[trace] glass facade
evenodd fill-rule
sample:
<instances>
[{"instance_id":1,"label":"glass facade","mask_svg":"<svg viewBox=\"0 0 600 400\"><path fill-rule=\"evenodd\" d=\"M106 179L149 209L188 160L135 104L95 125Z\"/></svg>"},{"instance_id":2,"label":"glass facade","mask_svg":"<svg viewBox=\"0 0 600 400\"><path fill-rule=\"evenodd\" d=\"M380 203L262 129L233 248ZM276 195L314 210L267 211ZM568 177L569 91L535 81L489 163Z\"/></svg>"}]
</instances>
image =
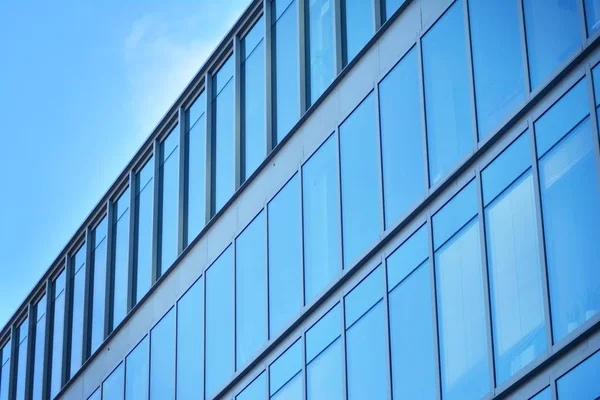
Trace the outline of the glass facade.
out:
<instances>
[{"instance_id":1,"label":"glass facade","mask_svg":"<svg viewBox=\"0 0 600 400\"><path fill-rule=\"evenodd\" d=\"M159 245L160 251L158 276L162 275L172 264L178 254L178 224L179 202L178 192L179 186L179 148L180 130L178 124L161 144L160 183L161 198L160 201L160 222L159 230L160 234Z\"/></svg>"},{"instance_id":2,"label":"glass facade","mask_svg":"<svg viewBox=\"0 0 600 400\"><path fill-rule=\"evenodd\" d=\"M9 340L0 351L0 400L9 400L9 389L11 377L10 372L11 362L10 364L11 358L12 344L10 340Z\"/></svg>"},{"instance_id":3,"label":"glass facade","mask_svg":"<svg viewBox=\"0 0 600 400\"><path fill-rule=\"evenodd\" d=\"M134 303L137 303L147 292L152 284L153 230L154 190L154 157L151 157L137 174L136 179L136 185L137 185L135 197L136 214L136 227L134 237L136 238L135 249L135 290Z\"/></svg>"},{"instance_id":4,"label":"glass facade","mask_svg":"<svg viewBox=\"0 0 600 400\"><path fill-rule=\"evenodd\" d=\"M200 232L204 226L206 221L206 157L207 149L206 126L206 91L203 91L186 112L187 124L186 144L187 150L186 160L187 162L186 168L187 174L186 201L187 227L186 231L187 243L190 243Z\"/></svg>"},{"instance_id":5,"label":"glass facade","mask_svg":"<svg viewBox=\"0 0 600 400\"><path fill-rule=\"evenodd\" d=\"M114 204L113 238L112 269L113 276L112 305L112 320L110 330L114 329L122 321L129 310L127 297L129 277L130 245L130 225L131 221L130 212L130 190L128 187Z\"/></svg>"},{"instance_id":6,"label":"glass facade","mask_svg":"<svg viewBox=\"0 0 600 400\"><path fill-rule=\"evenodd\" d=\"M17 335L19 339L17 349L17 357L16 361L17 367L16 371L17 375L16 377L15 398L17 400L25 400L26 378L28 351L28 338L29 320L27 319L19 326Z\"/></svg>"},{"instance_id":7,"label":"glass facade","mask_svg":"<svg viewBox=\"0 0 600 400\"><path fill-rule=\"evenodd\" d=\"M175 310L171 309L151 331L150 336L150 400L162 400L175 399L175 371L176 365L175 360L176 356L175 351Z\"/></svg>"},{"instance_id":8,"label":"glass facade","mask_svg":"<svg viewBox=\"0 0 600 400\"><path fill-rule=\"evenodd\" d=\"M101 395L103 400L124 400L125 390L124 392L125 384L125 377L124 366L122 362L110 375L102 384Z\"/></svg>"},{"instance_id":9,"label":"glass facade","mask_svg":"<svg viewBox=\"0 0 600 400\"><path fill-rule=\"evenodd\" d=\"M334 0L312 0L306 2L308 19L307 18L308 29L307 52L310 66L309 71L310 92L309 103L312 104L320 97L333 80L336 74L335 32L334 7Z\"/></svg>"},{"instance_id":10,"label":"glass facade","mask_svg":"<svg viewBox=\"0 0 600 400\"><path fill-rule=\"evenodd\" d=\"M345 65L353 60L359 52L367 43L371 38L375 31L374 23L375 19L374 2L361 0L342 0L343 27L345 35Z\"/></svg>"},{"instance_id":11,"label":"glass facade","mask_svg":"<svg viewBox=\"0 0 600 400\"><path fill-rule=\"evenodd\" d=\"M204 359L204 299L203 276L187 292L177 303L177 372L176 383L178 400L189 400L201 398L204 392L204 363L199 361Z\"/></svg>"},{"instance_id":12,"label":"glass facade","mask_svg":"<svg viewBox=\"0 0 600 400\"><path fill-rule=\"evenodd\" d=\"M132 351L127 357L125 361L125 399L130 400L147 400L149 393L149 340L147 335Z\"/></svg>"},{"instance_id":13,"label":"glass facade","mask_svg":"<svg viewBox=\"0 0 600 400\"><path fill-rule=\"evenodd\" d=\"M53 315L51 339L52 337L50 372L50 397L53 399L62 387L63 383L63 355L64 343L65 321L65 279L66 271L63 270L53 283L53 289L54 295L52 301L52 309Z\"/></svg>"},{"instance_id":14,"label":"glass facade","mask_svg":"<svg viewBox=\"0 0 600 400\"><path fill-rule=\"evenodd\" d=\"M70 331L70 340L71 344L70 351L69 377L78 371L83 361L84 309L86 306L85 287L86 277L86 258L87 246L85 243L75 254L71 260L72 265L71 268L73 275L71 278L72 292L72 309L71 311L72 315Z\"/></svg>"},{"instance_id":15,"label":"glass facade","mask_svg":"<svg viewBox=\"0 0 600 400\"><path fill-rule=\"evenodd\" d=\"M94 248L92 257L93 283L91 296L92 306L90 347L90 354L94 353L104 340L105 336L106 299L107 279L107 254L107 234L108 224L107 217L104 217L93 232L93 240Z\"/></svg>"},{"instance_id":16,"label":"glass facade","mask_svg":"<svg viewBox=\"0 0 600 400\"><path fill-rule=\"evenodd\" d=\"M35 311L36 319L33 352L34 350L33 359L32 384L32 400L42 400L43 395L44 373L44 361L46 350L46 320L47 298L45 294L37 303L35 306Z\"/></svg>"}]
</instances>

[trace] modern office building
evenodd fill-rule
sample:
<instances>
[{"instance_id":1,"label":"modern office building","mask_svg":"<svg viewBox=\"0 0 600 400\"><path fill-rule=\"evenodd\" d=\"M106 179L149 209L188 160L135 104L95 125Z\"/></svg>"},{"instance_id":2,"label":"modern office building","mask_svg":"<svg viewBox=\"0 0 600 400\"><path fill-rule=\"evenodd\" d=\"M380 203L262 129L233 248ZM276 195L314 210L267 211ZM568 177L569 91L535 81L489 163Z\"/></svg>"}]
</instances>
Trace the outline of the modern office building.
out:
<instances>
[{"instance_id":1,"label":"modern office building","mask_svg":"<svg viewBox=\"0 0 600 400\"><path fill-rule=\"evenodd\" d=\"M600 397L600 152L597 108L600 102L600 1L591 0L255 0L250 5L175 103L0 333L0 400L101 399L107 400L268 399L289 400L344 399L533 399L588 400Z\"/></svg>"}]
</instances>

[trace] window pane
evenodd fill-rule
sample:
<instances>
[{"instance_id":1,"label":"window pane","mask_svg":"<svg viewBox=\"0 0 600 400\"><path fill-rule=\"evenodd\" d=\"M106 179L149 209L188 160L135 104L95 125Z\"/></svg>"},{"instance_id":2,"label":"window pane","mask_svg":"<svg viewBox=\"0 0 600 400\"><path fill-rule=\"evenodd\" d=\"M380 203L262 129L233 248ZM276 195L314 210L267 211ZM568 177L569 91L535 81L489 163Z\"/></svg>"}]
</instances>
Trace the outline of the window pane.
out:
<instances>
[{"instance_id":1,"label":"window pane","mask_svg":"<svg viewBox=\"0 0 600 400\"><path fill-rule=\"evenodd\" d=\"M302 222L300 212L300 194L299 179L296 174L281 190L268 205L268 219L269 283L269 337L273 337L292 321L293 317L298 315L303 305L302 284L302 264L301 259L302 245Z\"/></svg>"},{"instance_id":2,"label":"window pane","mask_svg":"<svg viewBox=\"0 0 600 400\"><path fill-rule=\"evenodd\" d=\"M291 346L275 361L269 366L270 380L270 386L269 390L271 399L288 400L302 399L303 392L302 383L302 378L300 373L302 369L302 344L300 339Z\"/></svg>"},{"instance_id":3,"label":"window pane","mask_svg":"<svg viewBox=\"0 0 600 400\"><path fill-rule=\"evenodd\" d=\"M331 135L302 168L304 240L305 303L309 303L318 294L336 277L340 274L340 217L335 135Z\"/></svg>"},{"instance_id":4,"label":"window pane","mask_svg":"<svg viewBox=\"0 0 600 400\"><path fill-rule=\"evenodd\" d=\"M267 373L263 372L249 385L239 394L236 396L236 400L264 400L267 396L266 390L267 386L266 381L266 374Z\"/></svg>"},{"instance_id":5,"label":"window pane","mask_svg":"<svg viewBox=\"0 0 600 400\"><path fill-rule=\"evenodd\" d=\"M206 105L206 95L203 91L187 112L189 129L187 133L188 159L187 174L188 172L187 205L187 245L198 235L205 224L206 214L206 144L206 117L205 113ZM196 120L193 119L197 116Z\"/></svg>"},{"instance_id":6,"label":"window pane","mask_svg":"<svg viewBox=\"0 0 600 400\"><path fill-rule=\"evenodd\" d=\"M428 257L428 236L426 227L422 227L387 259L388 275L388 283L391 289L389 295L390 329L393 393L395 398L406 399L437 399L436 383L436 362L432 306L431 279L429 262L425 261ZM398 285L394 287L392 276L400 279Z\"/></svg>"},{"instance_id":7,"label":"window pane","mask_svg":"<svg viewBox=\"0 0 600 400\"><path fill-rule=\"evenodd\" d=\"M16 400L25 400L25 387L26 371L28 360L28 354L27 350L28 340L29 319L25 319L18 329L19 341L17 352L17 370L15 394Z\"/></svg>"},{"instance_id":8,"label":"window pane","mask_svg":"<svg viewBox=\"0 0 600 400\"><path fill-rule=\"evenodd\" d=\"M479 138L483 139L496 130L525 100L525 87L518 8L520 3L516 0L498 2L494 0L476 0L469 3L473 64L479 134Z\"/></svg>"},{"instance_id":9,"label":"window pane","mask_svg":"<svg viewBox=\"0 0 600 400\"><path fill-rule=\"evenodd\" d=\"M234 321L233 313L234 309L233 299L234 295L233 289L233 251L230 245L218 258L207 271L206 276L206 384L206 397L212 396L232 376L234 369L233 363L234 329L233 325Z\"/></svg>"},{"instance_id":10,"label":"window pane","mask_svg":"<svg viewBox=\"0 0 600 400\"><path fill-rule=\"evenodd\" d=\"M175 312L172 308L153 329L150 334L150 352L151 356L150 365L150 400L166 400L175 398Z\"/></svg>"},{"instance_id":11,"label":"window pane","mask_svg":"<svg viewBox=\"0 0 600 400\"><path fill-rule=\"evenodd\" d=\"M247 55L242 66L243 103L242 121L244 152L244 169L243 178L247 179L252 174L265 158L266 152L265 104L266 100L265 91L265 58L263 37L264 33L264 21L262 17L244 39L242 45L244 51Z\"/></svg>"},{"instance_id":12,"label":"window pane","mask_svg":"<svg viewBox=\"0 0 600 400\"><path fill-rule=\"evenodd\" d=\"M104 340L104 334L106 290L107 266L107 220L106 216L95 229L93 233L94 243L94 249L92 257L93 267L92 309L91 330L91 350L90 354L93 354Z\"/></svg>"},{"instance_id":13,"label":"window pane","mask_svg":"<svg viewBox=\"0 0 600 400\"><path fill-rule=\"evenodd\" d=\"M99 387L87 400L101 400L101 391Z\"/></svg>"},{"instance_id":14,"label":"window pane","mask_svg":"<svg viewBox=\"0 0 600 400\"><path fill-rule=\"evenodd\" d=\"M203 320L204 306L203 277L201 277L187 292L178 302L177 311L177 400L189 400L201 398L204 392L203 378L204 376L203 368L204 350L204 335Z\"/></svg>"},{"instance_id":15,"label":"window pane","mask_svg":"<svg viewBox=\"0 0 600 400\"><path fill-rule=\"evenodd\" d=\"M78 371L82 364L84 311L85 307L85 290L86 268L86 244L84 244L71 259L74 276L71 278L73 287L72 302L71 338L70 371L68 375L70 378Z\"/></svg>"},{"instance_id":16,"label":"window pane","mask_svg":"<svg viewBox=\"0 0 600 400\"><path fill-rule=\"evenodd\" d=\"M299 49L298 8L297 1L295 0L291 4L276 21L272 30L274 51L273 60L275 64L273 70L274 90L273 97L274 111L273 109L275 136L277 143L281 142L298 120L300 113L299 84ZM273 11L277 19L279 8L278 1Z\"/></svg>"},{"instance_id":17,"label":"window pane","mask_svg":"<svg viewBox=\"0 0 600 400\"><path fill-rule=\"evenodd\" d=\"M436 250L453 236L473 217L477 214L478 210L477 199L477 190L476 185L473 181L456 194L440 211L435 214L434 218L435 224L433 224L433 243Z\"/></svg>"},{"instance_id":18,"label":"window pane","mask_svg":"<svg viewBox=\"0 0 600 400\"><path fill-rule=\"evenodd\" d=\"M266 328L266 233L264 214L261 212L244 230L236 240L236 365L238 370L247 363L266 342L267 337Z\"/></svg>"},{"instance_id":19,"label":"window pane","mask_svg":"<svg viewBox=\"0 0 600 400\"><path fill-rule=\"evenodd\" d=\"M550 400L552 399L551 392L550 388L548 387L541 392L536 395L529 400Z\"/></svg>"},{"instance_id":20,"label":"window pane","mask_svg":"<svg viewBox=\"0 0 600 400\"><path fill-rule=\"evenodd\" d=\"M38 302L36 305L36 314L35 339L33 363L33 378L32 400L42 400L42 393L44 360L46 328L46 294Z\"/></svg>"},{"instance_id":21,"label":"window pane","mask_svg":"<svg viewBox=\"0 0 600 400\"><path fill-rule=\"evenodd\" d=\"M385 324L385 312L382 299L383 279L381 265L345 297L346 314L346 335L348 399L387 399L388 395L386 343Z\"/></svg>"},{"instance_id":22,"label":"window pane","mask_svg":"<svg viewBox=\"0 0 600 400\"><path fill-rule=\"evenodd\" d=\"M421 119L422 104L420 100L419 71L417 51L413 48L384 79L379 86L379 96L383 167L383 172L385 211L385 225L389 227L412 208L418 201L424 197L427 185L425 176L423 138Z\"/></svg>"},{"instance_id":23,"label":"window pane","mask_svg":"<svg viewBox=\"0 0 600 400\"><path fill-rule=\"evenodd\" d=\"M134 298L136 304L147 292L152 284L152 255L153 217L154 181L153 177L154 161L153 156L137 175L137 193L136 197L137 215L137 228L136 232L137 238L136 248L137 256L137 269L136 292Z\"/></svg>"},{"instance_id":24,"label":"window pane","mask_svg":"<svg viewBox=\"0 0 600 400\"><path fill-rule=\"evenodd\" d=\"M346 65L350 62L368 42L375 32L374 23L373 1L357 0L344 0L344 19L346 39Z\"/></svg>"},{"instance_id":25,"label":"window pane","mask_svg":"<svg viewBox=\"0 0 600 400\"><path fill-rule=\"evenodd\" d=\"M125 383L124 368L123 364L120 364L102 384L102 396L103 400L124 400L124 387Z\"/></svg>"},{"instance_id":26,"label":"window pane","mask_svg":"<svg viewBox=\"0 0 600 400\"><path fill-rule=\"evenodd\" d=\"M472 149L474 145L471 111L471 96L469 88L468 63L466 51L463 4L461 0L457 0L422 39L425 98L426 107L429 160L429 179L432 186L454 169L457 165Z\"/></svg>"},{"instance_id":27,"label":"window pane","mask_svg":"<svg viewBox=\"0 0 600 400\"><path fill-rule=\"evenodd\" d=\"M125 398L128 400L148 400L149 372L149 342L147 335L126 358L126 377Z\"/></svg>"},{"instance_id":28,"label":"window pane","mask_svg":"<svg viewBox=\"0 0 600 400\"><path fill-rule=\"evenodd\" d=\"M333 0L312 0L307 2L308 10L308 23L309 39L307 43L310 68L310 104L313 104L321 95L333 80L336 74L335 57L334 21Z\"/></svg>"},{"instance_id":29,"label":"window pane","mask_svg":"<svg viewBox=\"0 0 600 400\"><path fill-rule=\"evenodd\" d=\"M547 80L552 73L576 51L582 45L581 31L577 0L548 1L544 0L523 0L525 22L527 35L527 42L529 62L530 78L532 89L536 88Z\"/></svg>"},{"instance_id":30,"label":"window pane","mask_svg":"<svg viewBox=\"0 0 600 400\"><path fill-rule=\"evenodd\" d=\"M339 303L306 332L307 382L307 400L329 400L342 399L344 394L343 360L343 350L341 336L341 307Z\"/></svg>"},{"instance_id":31,"label":"window pane","mask_svg":"<svg viewBox=\"0 0 600 400\"><path fill-rule=\"evenodd\" d=\"M53 317L53 324L51 358L50 396L51 398L55 397L62 387L63 351L64 318L65 314L65 276L66 272L64 270L54 282Z\"/></svg>"},{"instance_id":32,"label":"window pane","mask_svg":"<svg viewBox=\"0 0 600 400\"><path fill-rule=\"evenodd\" d=\"M378 146L375 97L372 93L362 103L348 118L340 127L341 186L342 190L342 215L344 262L344 267L351 266L381 236L381 202L379 150Z\"/></svg>"},{"instance_id":33,"label":"window pane","mask_svg":"<svg viewBox=\"0 0 600 400\"><path fill-rule=\"evenodd\" d=\"M480 398L490 390L488 367L487 340L484 299L484 290L481 261L480 238L478 219L476 218L458 232L443 246L435 252L440 353L443 398L451 399ZM437 221L434 216L434 228Z\"/></svg>"},{"instance_id":34,"label":"window pane","mask_svg":"<svg viewBox=\"0 0 600 400\"><path fill-rule=\"evenodd\" d=\"M557 387L558 399L564 400L597 399L600 394L600 383L598 380L598 371L600 371L600 352L597 352L563 376L557 380Z\"/></svg>"},{"instance_id":35,"label":"window pane","mask_svg":"<svg viewBox=\"0 0 600 400\"><path fill-rule=\"evenodd\" d=\"M160 237L160 253L159 276L169 269L175 260L178 254L179 188L179 125L177 125L161 145L161 165L160 169L161 189L161 202Z\"/></svg>"},{"instance_id":36,"label":"window pane","mask_svg":"<svg viewBox=\"0 0 600 400\"><path fill-rule=\"evenodd\" d=\"M8 393L9 395L9 383L11 379L10 375L11 361L10 357L11 353L11 339L5 344L4 348L0 349L0 400L9 400Z\"/></svg>"},{"instance_id":37,"label":"window pane","mask_svg":"<svg viewBox=\"0 0 600 400\"><path fill-rule=\"evenodd\" d=\"M127 299L129 272L130 234L130 189L128 188L121 196L117 202L115 208L114 235L114 284L113 321L111 330L118 326L125 316L127 312Z\"/></svg>"},{"instance_id":38,"label":"window pane","mask_svg":"<svg viewBox=\"0 0 600 400\"><path fill-rule=\"evenodd\" d=\"M561 103L569 98L565 97L536 122L536 138L546 136L559 137L570 131L567 136L562 138L554 147L539 160L540 186L546 245L546 251L554 341L558 342L575 329L598 313L600 306L600 271L597 267L597 243L600 236L600 219L597 168L593 153L594 143L591 121L589 117L575 127L566 127L543 123L545 118L560 119L563 111L569 111L561 107Z\"/></svg>"},{"instance_id":39,"label":"window pane","mask_svg":"<svg viewBox=\"0 0 600 400\"><path fill-rule=\"evenodd\" d=\"M546 349L545 321L541 272L534 192L534 184L532 174L530 170L515 182L504 189L501 195L485 208L486 237L492 311L492 320L497 383L501 384L543 353ZM523 136L489 166L493 169L496 165L505 165L512 161L510 149L529 137ZM486 168L483 172L483 183L484 191L489 182Z\"/></svg>"},{"instance_id":40,"label":"window pane","mask_svg":"<svg viewBox=\"0 0 600 400\"><path fill-rule=\"evenodd\" d=\"M592 36L596 32L600 26L600 1L596 0L585 0L586 19L588 36Z\"/></svg>"},{"instance_id":41,"label":"window pane","mask_svg":"<svg viewBox=\"0 0 600 400\"><path fill-rule=\"evenodd\" d=\"M385 12L386 16L385 17L387 21L398 9L399 9L401 5L405 3L405 0L385 0Z\"/></svg>"},{"instance_id":42,"label":"window pane","mask_svg":"<svg viewBox=\"0 0 600 400\"><path fill-rule=\"evenodd\" d=\"M234 129L234 94L233 71L233 59L231 56L229 59L217 73L214 78L215 91L214 104L214 174L213 178L214 186L214 213L218 212L231 197L234 191L234 138L235 134Z\"/></svg>"}]
</instances>

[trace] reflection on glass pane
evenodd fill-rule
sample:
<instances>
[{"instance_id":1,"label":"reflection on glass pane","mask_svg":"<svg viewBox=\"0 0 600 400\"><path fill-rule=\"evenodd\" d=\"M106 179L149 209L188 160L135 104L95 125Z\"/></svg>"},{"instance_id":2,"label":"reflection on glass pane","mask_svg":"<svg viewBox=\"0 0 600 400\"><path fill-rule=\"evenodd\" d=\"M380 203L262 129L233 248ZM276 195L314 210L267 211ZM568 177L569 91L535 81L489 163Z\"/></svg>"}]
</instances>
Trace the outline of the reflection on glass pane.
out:
<instances>
[{"instance_id":1,"label":"reflection on glass pane","mask_svg":"<svg viewBox=\"0 0 600 400\"><path fill-rule=\"evenodd\" d=\"M268 205L269 277L269 337L273 337L292 321L293 317L299 313L303 303L302 286L301 242L302 222L300 212L300 194L299 179L296 174L274 198Z\"/></svg>"},{"instance_id":2,"label":"reflection on glass pane","mask_svg":"<svg viewBox=\"0 0 600 400\"><path fill-rule=\"evenodd\" d=\"M291 378L300 376L300 372L302 368L302 345L301 340L298 340L290 347L270 365L269 369L270 377L269 388L271 399L277 393L280 399L286 399L289 398L277 392L294 393L296 392L292 390L286 390L285 387L290 386L296 386L296 384L291 384ZM302 394L302 381L300 378L300 394Z\"/></svg>"},{"instance_id":3,"label":"reflection on glass pane","mask_svg":"<svg viewBox=\"0 0 600 400\"><path fill-rule=\"evenodd\" d=\"M433 243L436 250L448 240L478 212L477 197L477 188L474 180L467 185L457 194L439 211L433 217Z\"/></svg>"},{"instance_id":4,"label":"reflection on glass pane","mask_svg":"<svg viewBox=\"0 0 600 400\"><path fill-rule=\"evenodd\" d=\"M267 388L266 381L266 374L267 373L263 372L249 385L239 394L236 396L236 400L263 400L267 397L266 388Z\"/></svg>"},{"instance_id":5,"label":"reflection on glass pane","mask_svg":"<svg viewBox=\"0 0 600 400\"><path fill-rule=\"evenodd\" d=\"M206 117L205 113L206 103L206 95L204 91L198 98L188 112L188 121L187 144L188 148L187 171L188 175L187 184L188 185L187 192L187 245L199 234L205 223L206 215L206 200L205 196L206 184ZM192 111L195 105L201 108L197 120L193 122Z\"/></svg>"},{"instance_id":6,"label":"reflection on glass pane","mask_svg":"<svg viewBox=\"0 0 600 400\"><path fill-rule=\"evenodd\" d=\"M170 268L178 254L178 240L179 186L179 126L178 124L160 146L162 146L161 155L162 157L160 171L162 201L160 204L161 209L160 230L160 253L159 276L163 274L166 270Z\"/></svg>"},{"instance_id":7,"label":"reflection on glass pane","mask_svg":"<svg viewBox=\"0 0 600 400\"><path fill-rule=\"evenodd\" d=\"M422 39L426 116L429 152L429 178L431 187L455 168L458 163L474 146L469 85L468 68L465 39L464 16L462 0L457 0Z\"/></svg>"},{"instance_id":8,"label":"reflection on glass pane","mask_svg":"<svg viewBox=\"0 0 600 400\"><path fill-rule=\"evenodd\" d=\"M405 3L406 0L385 0L385 19L387 20L399 9L401 5Z\"/></svg>"},{"instance_id":9,"label":"reflection on glass pane","mask_svg":"<svg viewBox=\"0 0 600 400\"><path fill-rule=\"evenodd\" d=\"M274 55L273 60L275 65L273 69L274 89L273 97L274 111L273 109L275 135L277 143L281 142L298 120L300 113L298 57L299 53L298 10L297 1L295 0L291 4L276 21L272 31L273 37ZM279 0L274 8L276 15L279 10Z\"/></svg>"},{"instance_id":10,"label":"reflection on glass pane","mask_svg":"<svg viewBox=\"0 0 600 400\"><path fill-rule=\"evenodd\" d=\"M177 400L189 400L201 398L204 392L203 379L204 375L203 371L204 345L203 315L204 309L203 281L202 276L186 293L178 302L177 309Z\"/></svg>"},{"instance_id":11,"label":"reflection on glass pane","mask_svg":"<svg viewBox=\"0 0 600 400\"><path fill-rule=\"evenodd\" d=\"M302 168L304 239L305 303L309 303L318 294L340 273L340 217L335 135L331 135Z\"/></svg>"},{"instance_id":12,"label":"reflection on glass pane","mask_svg":"<svg viewBox=\"0 0 600 400\"><path fill-rule=\"evenodd\" d=\"M37 400L42 399L43 371L44 371L43 366L44 362L46 325L46 296L44 295L38 302L36 305L36 317L37 321L35 325L35 342L33 362L33 380L32 399Z\"/></svg>"},{"instance_id":13,"label":"reflection on glass pane","mask_svg":"<svg viewBox=\"0 0 600 400\"><path fill-rule=\"evenodd\" d=\"M536 395L529 400L551 400L552 396L551 397L551 392L550 387L548 387L541 392Z\"/></svg>"},{"instance_id":14,"label":"reflection on glass pane","mask_svg":"<svg viewBox=\"0 0 600 400\"><path fill-rule=\"evenodd\" d=\"M375 32L374 23L373 1L357 0L343 0L344 13L343 11L346 37L345 40L346 50L346 65L355 57L371 38Z\"/></svg>"},{"instance_id":15,"label":"reflection on glass pane","mask_svg":"<svg viewBox=\"0 0 600 400\"><path fill-rule=\"evenodd\" d=\"M129 273L130 223L130 213L129 209L130 203L130 191L128 188L121 196L116 204L116 208L114 226L114 248L113 259L114 265L113 318L111 330L121 322L127 313L127 297Z\"/></svg>"},{"instance_id":16,"label":"reflection on glass pane","mask_svg":"<svg viewBox=\"0 0 600 400\"><path fill-rule=\"evenodd\" d=\"M266 242L265 217L262 211L244 230L236 240L236 366L238 370L247 363L266 342L267 337L266 328Z\"/></svg>"},{"instance_id":17,"label":"reflection on glass pane","mask_svg":"<svg viewBox=\"0 0 600 400\"><path fill-rule=\"evenodd\" d=\"M207 397L211 396L230 378L234 371L233 360L234 339L233 315L234 307L233 300L234 296L233 279L233 251L231 245L218 258L206 272L206 312L205 316L206 326L206 377L205 388Z\"/></svg>"},{"instance_id":18,"label":"reflection on glass pane","mask_svg":"<svg viewBox=\"0 0 600 400\"><path fill-rule=\"evenodd\" d=\"M106 238L107 232L107 218L105 217L95 229L93 233L94 243L94 248L92 257L93 267L92 309L91 332L91 354L93 354L103 341L104 337L105 307L106 301L105 296L106 292L107 264L107 242Z\"/></svg>"},{"instance_id":19,"label":"reflection on glass pane","mask_svg":"<svg viewBox=\"0 0 600 400\"><path fill-rule=\"evenodd\" d=\"M582 45L581 31L577 0L548 1L544 0L524 0L523 4L527 38L527 45L529 60L530 80L532 89L536 89L541 84Z\"/></svg>"},{"instance_id":20,"label":"reflection on glass pane","mask_svg":"<svg viewBox=\"0 0 600 400\"><path fill-rule=\"evenodd\" d=\"M50 386L50 397L53 399L62 387L63 350L64 319L65 311L65 276L66 272L64 270L55 281L54 284L53 316L52 351Z\"/></svg>"},{"instance_id":21,"label":"reflection on glass pane","mask_svg":"<svg viewBox=\"0 0 600 400\"><path fill-rule=\"evenodd\" d=\"M469 2L469 12L471 31L473 65L477 106L477 118L480 140L486 137L499 127L525 99L525 88L518 9L520 3L516 0L511 0L500 2L493 0L476 0Z\"/></svg>"},{"instance_id":22,"label":"reflection on glass pane","mask_svg":"<svg viewBox=\"0 0 600 400\"><path fill-rule=\"evenodd\" d=\"M149 341L147 335L126 358L126 377L125 398L128 400L148 400L149 372Z\"/></svg>"},{"instance_id":23,"label":"reflection on glass pane","mask_svg":"<svg viewBox=\"0 0 600 400\"><path fill-rule=\"evenodd\" d=\"M234 129L234 86L232 77L227 70L223 69L231 63L231 57L229 60L215 76L215 84L214 115L214 174L213 178L214 186L214 213L218 212L230 198L234 191L234 138L235 134ZM219 92L219 84L227 79L227 83L223 83L223 89Z\"/></svg>"},{"instance_id":24,"label":"reflection on glass pane","mask_svg":"<svg viewBox=\"0 0 600 400\"><path fill-rule=\"evenodd\" d=\"M592 36L600 27L600 0L585 0L585 7L587 28L588 36Z\"/></svg>"},{"instance_id":25,"label":"reflection on glass pane","mask_svg":"<svg viewBox=\"0 0 600 400\"><path fill-rule=\"evenodd\" d=\"M309 50L308 54L310 65L310 104L313 104L321 95L333 80L336 74L335 59L335 52L333 0L312 0L306 3L308 7L308 23L309 39L307 45Z\"/></svg>"},{"instance_id":26,"label":"reflection on glass pane","mask_svg":"<svg viewBox=\"0 0 600 400\"><path fill-rule=\"evenodd\" d=\"M103 400L124 400L124 387L125 383L124 368L123 364L120 364L102 384L102 394Z\"/></svg>"},{"instance_id":27,"label":"reflection on glass pane","mask_svg":"<svg viewBox=\"0 0 600 400\"><path fill-rule=\"evenodd\" d=\"M85 303L85 284L86 268L85 264L86 256L86 245L84 244L73 257L71 261L73 263L72 268L74 275L71 279L73 287L72 300L71 330L70 333L71 347L70 370L69 377L74 375L79 369L82 364L84 311Z\"/></svg>"},{"instance_id":28,"label":"reflection on glass pane","mask_svg":"<svg viewBox=\"0 0 600 400\"><path fill-rule=\"evenodd\" d=\"M16 373L15 400L25 400L25 386L26 372L28 361L28 339L29 319L25 319L18 329L18 333L19 341L17 349L17 357L16 361L17 365Z\"/></svg>"},{"instance_id":29,"label":"reflection on glass pane","mask_svg":"<svg viewBox=\"0 0 600 400\"><path fill-rule=\"evenodd\" d=\"M426 180L424 166L424 155L422 126L420 117L422 104L420 100L419 71L417 51L414 49L407 53L397 66L389 73L379 85L381 137L382 142L383 174L385 213L385 226L389 227L414 206L418 200L422 199L426 190Z\"/></svg>"},{"instance_id":30,"label":"reflection on glass pane","mask_svg":"<svg viewBox=\"0 0 600 400\"><path fill-rule=\"evenodd\" d=\"M598 371L600 371L600 352L597 352L563 376L557 380L557 392L559 400L570 400L597 399L600 395L600 383L598 380Z\"/></svg>"},{"instance_id":31,"label":"reflection on glass pane","mask_svg":"<svg viewBox=\"0 0 600 400\"><path fill-rule=\"evenodd\" d=\"M163 400L174 399L175 392L175 312L172 308L152 330L150 334L151 345L150 376L150 400Z\"/></svg>"},{"instance_id":32,"label":"reflection on glass pane","mask_svg":"<svg viewBox=\"0 0 600 400\"><path fill-rule=\"evenodd\" d=\"M154 182L153 178L154 158L152 157L138 174L136 202L137 212L136 246L137 256L137 273L135 303L137 303L148 291L152 283L152 249L154 194Z\"/></svg>"}]
</instances>

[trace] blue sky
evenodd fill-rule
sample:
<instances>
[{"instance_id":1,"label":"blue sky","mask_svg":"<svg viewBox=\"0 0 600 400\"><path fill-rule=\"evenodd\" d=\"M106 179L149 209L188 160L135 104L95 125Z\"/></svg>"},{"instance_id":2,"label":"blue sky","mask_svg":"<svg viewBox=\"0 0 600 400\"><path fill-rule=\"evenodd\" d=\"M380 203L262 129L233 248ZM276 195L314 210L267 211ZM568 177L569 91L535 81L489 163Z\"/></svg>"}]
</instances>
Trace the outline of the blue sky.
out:
<instances>
[{"instance_id":1,"label":"blue sky","mask_svg":"<svg viewBox=\"0 0 600 400\"><path fill-rule=\"evenodd\" d=\"M144 141L173 102L251 0L191 0L181 1L147 0L102 0L57 2L24 0L0 4L0 200L0 329L5 324Z\"/></svg>"}]
</instances>

